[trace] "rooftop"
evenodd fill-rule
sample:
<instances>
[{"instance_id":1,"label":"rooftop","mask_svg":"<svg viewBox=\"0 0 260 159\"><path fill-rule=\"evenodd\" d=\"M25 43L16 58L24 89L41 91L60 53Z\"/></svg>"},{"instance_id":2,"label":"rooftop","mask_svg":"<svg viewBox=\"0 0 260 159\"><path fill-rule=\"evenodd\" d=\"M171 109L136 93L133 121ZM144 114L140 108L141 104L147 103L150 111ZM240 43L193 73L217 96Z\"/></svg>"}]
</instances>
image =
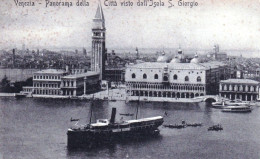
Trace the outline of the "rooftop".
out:
<instances>
[{"instance_id":1,"label":"rooftop","mask_svg":"<svg viewBox=\"0 0 260 159\"><path fill-rule=\"evenodd\" d=\"M226 80L222 80L219 82L224 83L234 83L243 84L241 83L248 84L259 84L259 82L254 80L248 79L230 79Z\"/></svg>"},{"instance_id":2,"label":"rooftop","mask_svg":"<svg viewBox=\"0 0 260 159\"><path fill-rule=\"evenodd\" d=\"M178 69L183 70L187 69L196 70L206 70L219 67L220 66L224 66L225 64L221 62L213 61L212 62L202 63L170 63L152 62L146 62L133 65L127 66L130 68L141 68L146 69L144 68L152 69L168 67L170 69Z\"/></svg>"},{"instance_id":3,"label":"rooftop","mask_svg":"<svg viewBox=\"0 0 260 159\"><path fill-rule=\"evenodd\" d=\"M97 72L87 71L89 72L78 74L76 74L68 75L61 78L71 78L69 79L74 78L80 78L90 76L99 75L99 73Z\"/></svg>"},{"instance_id":4,"label":"rooftop","mask_svg":"<svg viewBox=\"0 0 260 159\"><path fill-rule=\"evenodd\" d=\"M66 73L66 71L61 69L46 69L44 70L43 70L35 72L35 73L40 74L61 74Z\"/></svg>"}]
</instances>

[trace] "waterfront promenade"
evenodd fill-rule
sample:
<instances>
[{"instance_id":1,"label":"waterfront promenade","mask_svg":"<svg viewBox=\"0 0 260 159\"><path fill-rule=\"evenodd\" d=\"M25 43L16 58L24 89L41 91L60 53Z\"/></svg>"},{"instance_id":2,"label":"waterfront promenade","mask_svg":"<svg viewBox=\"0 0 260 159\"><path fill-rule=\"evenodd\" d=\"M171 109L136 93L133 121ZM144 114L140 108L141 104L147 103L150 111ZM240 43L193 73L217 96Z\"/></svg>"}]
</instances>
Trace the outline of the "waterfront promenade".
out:
<instances>
[{"instance_id":1,"label":"waterfront promenade","mask_svg":"<svg viewBox=\"0 0 260 159\"><path fill-rule=\"evenodd\" d=\"M129 101L136 101L155 102L167 102L186 103L194 103L205 102L207 98L208 99L215 99L216 101L227 100L226 98L220 97L216 95L203 96L192 98L175 98L155 97L148 97L140 96L142 97L131 96L127 96L125 89L126 88L116 88L118 89L114 89L104 90L93 94L89 94L75 97L71 96L53 95L34 95L36 94L31 95L31 94L26 97L40 98L69 99L89 100L95 98L93 99L104 100L109 100L124 101L128 102ZM0 97L13 96L15 96L15 93L0 93Z\"/></svg>"}]
</instances>

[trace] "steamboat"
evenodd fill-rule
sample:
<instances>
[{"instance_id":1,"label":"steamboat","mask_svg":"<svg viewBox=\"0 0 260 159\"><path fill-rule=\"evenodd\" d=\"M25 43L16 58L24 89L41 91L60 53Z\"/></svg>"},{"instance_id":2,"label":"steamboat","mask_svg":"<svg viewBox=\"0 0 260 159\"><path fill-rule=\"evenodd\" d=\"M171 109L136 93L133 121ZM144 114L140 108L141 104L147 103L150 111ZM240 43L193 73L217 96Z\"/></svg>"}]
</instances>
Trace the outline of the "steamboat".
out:
<instances>
[{"instance_id":1,"label":"steamboat","mask_svg":"<svg viewBox=\"0 0 260 159\"><path fill-rule=\"evenodd\" d=\"M90 123L85 126L81 127L73 128L69 128L67 132L67 144L68 148L75 148L84 146L85 147L91 147L97 145L109 143L113 142L117 140L122 141L120 140L131 138L155 136L159 135L160 131L159 131L158 127L162 125L164 121L162 116L158 116L146 118L139 119L129 120L118 122L115 121L116 112L116 108L112 108L112 111L110 120L106 119L98 119L96 123Z\"/></svg>"}]
</instances>

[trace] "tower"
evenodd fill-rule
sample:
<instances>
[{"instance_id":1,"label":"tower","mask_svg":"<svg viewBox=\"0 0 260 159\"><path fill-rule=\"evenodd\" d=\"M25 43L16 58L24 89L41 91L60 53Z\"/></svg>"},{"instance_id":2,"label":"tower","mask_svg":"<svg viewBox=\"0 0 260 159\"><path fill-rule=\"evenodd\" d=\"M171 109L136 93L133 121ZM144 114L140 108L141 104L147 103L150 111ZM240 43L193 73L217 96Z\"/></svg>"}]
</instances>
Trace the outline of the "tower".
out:
<instances>
[{"instance_id":1,"label":"tower","mask_svg":"<svg viewBox=\"0 0 260 159\"><path fill-rule=\"evenodd\" d=\"M137 46L136 49L136 58L139 59L139 52Z\"/></svg>"},{"instance_id":2,"label":"tower","mask_svg":"<svg viewBox=\"0 0 260 159\"><path fill-rule=\"evenodd\" d=\"M106 51L105 46L105 31L106 33L105 25L105 21L102 8L100 3L99 3L95 16L93 20L92 35L92 47L91 66L91 71L98 72L100 73L100 78L101 80L104 78L105 66L105 55Z\"/></svg>"},{"instance_id":3,"label":"tower","mask_svg":"<svg viewBox=\"0 0 260 159\"><path fill-rule=\"evenodd\" d=\"M16 65L15 60L15 49L13 49L13 56L12 57L13 67L14 69Z\"/></svg>"}]
</instances>

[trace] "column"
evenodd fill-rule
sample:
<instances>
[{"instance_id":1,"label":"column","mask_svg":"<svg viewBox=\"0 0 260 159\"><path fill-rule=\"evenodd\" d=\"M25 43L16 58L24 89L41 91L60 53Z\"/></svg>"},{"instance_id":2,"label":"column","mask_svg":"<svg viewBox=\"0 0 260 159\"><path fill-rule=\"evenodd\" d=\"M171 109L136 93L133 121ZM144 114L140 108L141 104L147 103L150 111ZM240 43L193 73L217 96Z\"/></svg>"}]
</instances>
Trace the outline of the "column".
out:
<instances>
[{"instance_id":1,"label":"column","mask_svg":"<svg viewBox=\"0 0 260 159\"><path fill-rule=\"evenodd\" d=\"M86 83L87 79L88 78L84 77L84 96L86 93Z\"/></svg>"},{"instance_id":2,"label":"column","mask_svg":"<svg viewBox=\"0 0 260 159\"><path fill-rule=\"evenodd\" d=\"M229 98L230 98L231 101L232 97L232 95L231 93Z\"/></svg>"},{"instance_id":3,"label":"column","mask_svg":"<svg viewBox=\"0 0 260 159\"><path fill-rule=\"evenodd\" d=\"M240 85L240 91L243 92L243 85Z\"/></svg>"},{"instance_id":4,"label":"column","mask_svg":"<svg viewBox=\"0 0 260 159\"><path fill-rule=\"evenodd\" d=\"M74 79L73 84L74 82L73 86L76 87L76 79Z\"/></svg>"},{"instance_id":5,"label":"column","mask_svg":"<svg viewBox=\"0 0 260 159\"><path fill-rule=\"evenodd\" d=\"M248 95L246 93L245 98L246 102L248 99Z\"/></svg>"},{"instance_id":6,"label":"column","mask_svg":"<svg viewBox=\"0 0 260 159\"><path fill-rule=\"evenodd\" d=\"M253 101L253 93L251 96L251 101Z\"/></svg>"}]
</instances>

